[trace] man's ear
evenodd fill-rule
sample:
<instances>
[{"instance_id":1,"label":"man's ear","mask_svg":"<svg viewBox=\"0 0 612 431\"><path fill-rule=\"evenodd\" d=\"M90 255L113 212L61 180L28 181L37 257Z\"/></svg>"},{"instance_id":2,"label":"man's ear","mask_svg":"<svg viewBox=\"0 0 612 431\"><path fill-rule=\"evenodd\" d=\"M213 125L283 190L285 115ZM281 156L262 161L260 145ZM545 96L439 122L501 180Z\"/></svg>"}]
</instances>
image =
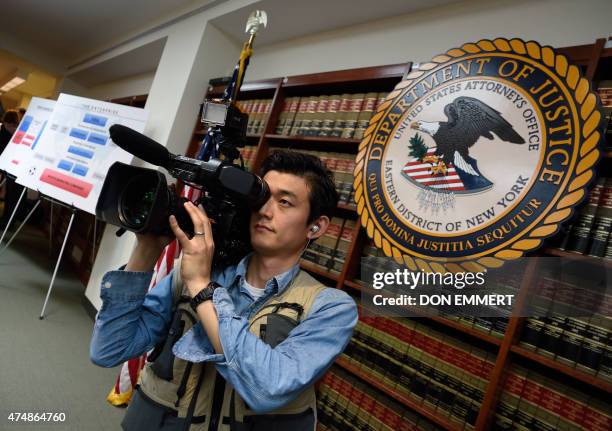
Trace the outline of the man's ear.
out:
<instances>
[{"instance_id":1,"label":"man's ear","mask_svg":"<svg viewBox=\"0 0 612 431\"><path fill-rule=\"evenodd\" d=\"M309 240L313 240L318 238L322 236L326 231L330 223L330 219L326 216L321 216L310 224L307 236Z\"/></svg>"}]
</instances>

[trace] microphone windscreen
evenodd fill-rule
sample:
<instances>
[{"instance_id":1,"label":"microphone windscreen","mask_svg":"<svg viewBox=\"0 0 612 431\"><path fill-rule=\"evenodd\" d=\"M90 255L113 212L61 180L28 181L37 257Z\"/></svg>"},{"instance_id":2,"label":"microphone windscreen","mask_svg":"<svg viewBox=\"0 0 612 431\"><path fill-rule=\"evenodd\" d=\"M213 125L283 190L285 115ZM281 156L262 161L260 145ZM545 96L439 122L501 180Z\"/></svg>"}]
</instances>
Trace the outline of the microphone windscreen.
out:
<instances>
[{"instance_id":1,"label":"microphone windscreen","mask_svg":"<svg viewBox=\"0 0 612 431\"><path fill-rule=\"evenodd\" d=\"M137 157L147 162L157 166L167 167L171 159L171 155L167 149L162 145L148 137L126 126L115 124L109 128L110 136L114 143L124 150Z\"/></svg>"}]
</instances>

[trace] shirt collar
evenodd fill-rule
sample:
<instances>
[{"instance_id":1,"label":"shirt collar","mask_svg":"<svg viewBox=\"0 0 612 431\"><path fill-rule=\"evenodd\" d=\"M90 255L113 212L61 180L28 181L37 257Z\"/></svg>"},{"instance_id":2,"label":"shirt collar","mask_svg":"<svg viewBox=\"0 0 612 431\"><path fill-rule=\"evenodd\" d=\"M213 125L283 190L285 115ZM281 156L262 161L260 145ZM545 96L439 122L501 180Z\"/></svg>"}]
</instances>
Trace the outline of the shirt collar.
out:
<instances>
[{"instance_id":1,"label":"shirt collar","mask_svg":"<svg viewBox=\"0 0 612 431\"><path fill-rule=\"evenodd\" d=\"M291 282L295 277L300 269L299 263L298 265L297 263L286 271L271 278L266 284L265 289L267 290L271 286L274 293L282 293L288 288ZM239 285L241 290L243 288L240 279L245 279L249 261L253 253L251 252L240 261L237 265L233 285Z\"/></svg>"}]
</instances>

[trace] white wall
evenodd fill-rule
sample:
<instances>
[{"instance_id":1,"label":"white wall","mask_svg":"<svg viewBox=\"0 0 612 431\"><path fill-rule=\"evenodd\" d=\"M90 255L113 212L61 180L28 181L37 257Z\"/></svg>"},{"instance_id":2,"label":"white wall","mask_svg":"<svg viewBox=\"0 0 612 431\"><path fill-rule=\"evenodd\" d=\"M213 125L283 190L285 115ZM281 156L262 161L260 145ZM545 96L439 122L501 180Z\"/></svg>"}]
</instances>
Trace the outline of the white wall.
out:
<instances>
[{"instance_id":1,"label":"white wall","mask_svg":"<svg viewBox=\"0 0 612 431\"><path fill-rule=\"evenodd\" d=\"M407 61L419 62L427 61L434 56L456 46L484 38L504 37L508 38L517 37L556 47L593 43L597 38L608 37L612 32L612 0L496 0L468 0L446 6L298 38L256 49L246 77L246 81L360 67L400 63ZM266 31L274 31L272 23Z\"/></svg>"},{"instance_id":2,"label":"white wall","mask_svg":"<svg viewBox=\"0 0 612 431\"><path fill-rule=\"evenodd\" d=\"M87 97L100 100L106 100L130 96L140 95L149 93L155 75L155 71L132 76L119 80L106 83L91 87L87 89Z\"/></svg>"}]
</instances>

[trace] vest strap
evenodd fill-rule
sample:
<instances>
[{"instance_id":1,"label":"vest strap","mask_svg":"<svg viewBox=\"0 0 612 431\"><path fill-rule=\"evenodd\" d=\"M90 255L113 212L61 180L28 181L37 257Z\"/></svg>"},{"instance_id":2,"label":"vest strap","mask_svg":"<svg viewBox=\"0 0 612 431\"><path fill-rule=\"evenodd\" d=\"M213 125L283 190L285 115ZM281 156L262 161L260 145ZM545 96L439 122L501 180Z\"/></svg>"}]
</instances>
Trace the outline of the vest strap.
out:
<instances>
[{"instance_id":1,"label":"vest strap","mask_svg":"<svg viewBox=\"0 0 612 431\"><path fill-rule=\"evenodd\" d=\"M139 393L142 398L148 403L153 405L160 409L164 409L164 414L170 416L174 417L178 417L178 412L175 410L158 403L154 400L147 396L145 392L141 388L139 384L135 388ZM196 416L192 415L191 420L191 424L198 424L206 422L206 415Z\"/></svg>"}]
</instances>

